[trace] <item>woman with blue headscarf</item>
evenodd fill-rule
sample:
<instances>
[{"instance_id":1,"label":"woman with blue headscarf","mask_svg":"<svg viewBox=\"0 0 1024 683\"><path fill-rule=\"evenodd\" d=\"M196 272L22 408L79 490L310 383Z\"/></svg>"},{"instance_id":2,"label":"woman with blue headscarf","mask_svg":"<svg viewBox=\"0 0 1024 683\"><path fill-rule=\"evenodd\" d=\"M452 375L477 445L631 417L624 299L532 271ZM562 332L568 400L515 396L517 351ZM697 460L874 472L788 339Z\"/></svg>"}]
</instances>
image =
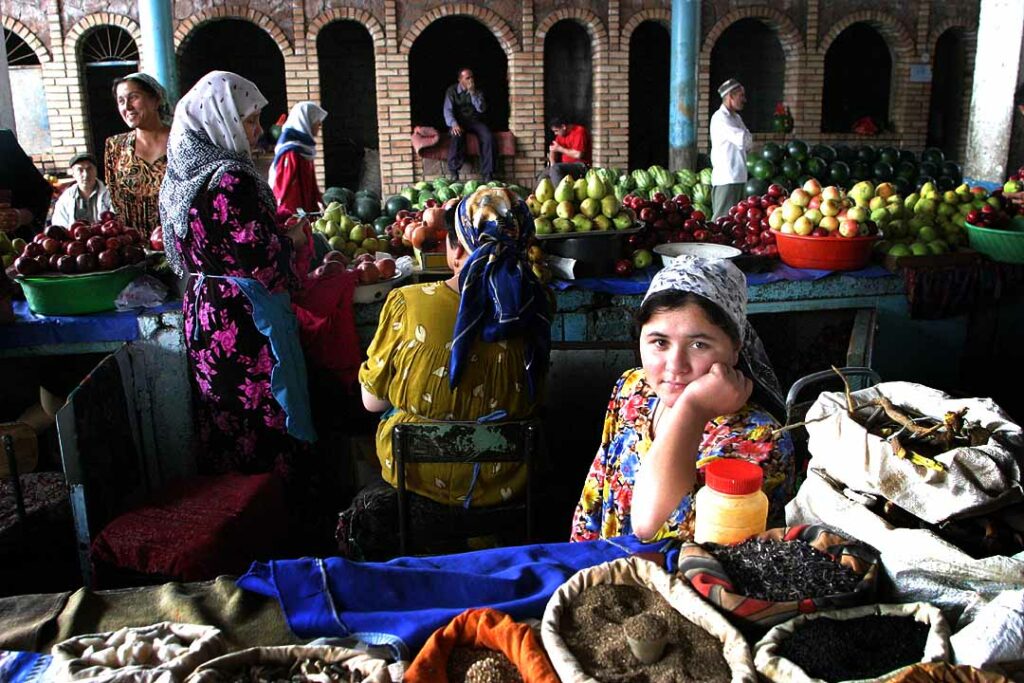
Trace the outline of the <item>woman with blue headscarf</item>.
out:
<instances>
[{"instance_id":1,"label":"woman with blue headscarf","mask_svg":"<svg viewBox=\"0 0 1024 683\"><path fill-rule=\"evenodd\" d=\"M316 155L316 138L327 115L325 110L313 102L305 101L295 105L291 110L276 144L274 157L268 173L268 183L272 189L279 208L293 214L300 208L308 212L318 211L322 196L317 183L313 161Z\"/></svg>"},{"instance_id":2,"label":"woman with blue headscarf","mask_svg":"<svg viewBox=\"0 0 1024 683\"><path fill-rule=\"evenodd\" d=\"M481 188L449 211L451 228L446 239L447 262L455 275L445 281L413 285L393 290L382 308L376 334L359 374L365 408L373 412L385 412L377 432L377 452L384 480L394 487L397 473L392 456L391 439L395 424L428 421L476 420L487 417L522 419L532 416L542 396L550 346L551 298L546 288L535 278L525 257L526 244L535 231L527 205L506 189ZM405 468L408 490L446 505L481 506L500 504L525 491L526 471L520 466L486 467L420 464Z\"/></svg>"}]
</instances>

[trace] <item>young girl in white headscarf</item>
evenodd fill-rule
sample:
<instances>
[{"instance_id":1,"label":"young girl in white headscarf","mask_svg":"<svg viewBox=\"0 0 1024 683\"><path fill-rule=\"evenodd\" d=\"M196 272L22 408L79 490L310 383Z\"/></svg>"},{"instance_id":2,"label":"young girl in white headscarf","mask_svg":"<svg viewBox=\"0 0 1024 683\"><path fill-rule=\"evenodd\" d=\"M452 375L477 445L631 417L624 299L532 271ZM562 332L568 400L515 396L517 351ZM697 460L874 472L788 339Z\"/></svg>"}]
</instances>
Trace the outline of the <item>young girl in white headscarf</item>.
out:
<instances>
[{"instance_id":1,"label":"young girl in white headscarf","mask_svg":"<svg viewBox=\"0 0 1024 683\"><path fill-rule=\"evenodd\" d=\"M672 537L693 540L694 493L703 482L702 467L716 458L743 458L761 466L771 511L778 513L792 495L795 475L792 443L787 433L773 439L772 431L781 426L768 410L781 411L783 401L778 382L756 334L746 318L746 283L744 275L730 261L682 257L656 275L636 315L642 367L624 372L614 388L605 419L601 444L587 477L572 523L571 540L580 541L631 534L646 540Z\"/></svg>"},{"instance_id":2,"label":"young girl in white headscarf","mask_svg":"<svg viewBox=\"0 0 1024 683\"><path fill-rule=\"evenodd\" d=\"M276 144L274 159L269 169L268 180L280 209L293 215L300 207L308 212L316 212L322 196L317 183L313 161L316 154L316 138L327 115L325 110L313 102L305 101L295 105L291 110Z\"/></svg>"},{"instance_id":3,"label":"young girl in white headscarf","mask_svg":"<svg viewBox=\"0 0 1024 683\"><path fill-rule=\"evenodd\" d=\"M249 151L261 132L258 114L267 101L253 83L233 73L214 71L203 77L178 103L168 146L168 167L159 198L167 259L177 274L189 276L183 304L186 347L196 395L194 406L201 450L198 465L201 473L277 471L288 476L297 453L308 451L304 443L315 439L309 417L306 371L289 297L299 286L309 258L305 226L300 223L286 231L277 225L274 199L266 182L254 167Z\"/></svg>"}]
</instances>

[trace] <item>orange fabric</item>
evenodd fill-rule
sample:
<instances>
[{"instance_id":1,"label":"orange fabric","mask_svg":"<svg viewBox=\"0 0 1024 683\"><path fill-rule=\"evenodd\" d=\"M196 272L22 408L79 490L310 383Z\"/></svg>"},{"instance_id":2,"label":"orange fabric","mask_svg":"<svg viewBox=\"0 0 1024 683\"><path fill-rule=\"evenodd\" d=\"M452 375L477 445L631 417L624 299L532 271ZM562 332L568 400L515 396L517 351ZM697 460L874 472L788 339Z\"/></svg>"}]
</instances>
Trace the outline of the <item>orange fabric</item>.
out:
<instances>
[{"instance_id":1,"label":"orange fabric","mask_svg":"<svg viewBox=\"0 0 1024 683\"><path fill-rule=\"evenodd\" d=\"M404 683L448 683L447 664L452 649L458 646L485 648L500 651L516 666L525 683L559 683L559 679L548 659L539 640L528 625L515 622L508 614L489 608L467 610L453 619L448 625L434 632L420 651L403 677Z\"/></svg>"}]
</instances>

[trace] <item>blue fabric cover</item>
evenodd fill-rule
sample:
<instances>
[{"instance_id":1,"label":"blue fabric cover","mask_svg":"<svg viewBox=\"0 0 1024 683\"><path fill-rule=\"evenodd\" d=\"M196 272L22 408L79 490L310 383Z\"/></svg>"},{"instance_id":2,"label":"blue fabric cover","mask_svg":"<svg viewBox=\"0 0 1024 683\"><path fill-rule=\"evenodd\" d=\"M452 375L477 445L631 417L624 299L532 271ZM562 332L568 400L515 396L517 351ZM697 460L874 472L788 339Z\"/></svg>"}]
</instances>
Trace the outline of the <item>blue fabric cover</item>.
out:
<instances>
[{"instance_id":1,"label":"blue fabric cover","mask_svg":"<svg viewBox=\"0 0 1024 683\"><path fill-rule=\"evenodd\" d=\"M390 645L403 655L419 650L431 633L468 608L490 607L506 612L516 619L541 617L547 602L556 589L578 570L638 553L664 553L668 570L674 571L679 545L669 540L645 544L631 536L586 542L526 545L431 557L402 557L383 563L359 563L340 558L282 560L253 564L248 573L237 581L241 588L279 599L291 630L302 638L354 636L372 645Z\"/></svg>"},{"instance_id":2,"label":"blue fabric cover","mask_svg":"<svg viewBox=\"0 0 1024 683\"><path fill-rule=\"evenodd\" d=\"M114 311L72 316L54 316L38 315L32 312L25 301L13 301L15 323L3 326L0 335L0 348L9 349L44 345L133 341L139 338L138 317L142 314L157 314L181 309L181 301L169 302L155 308L142 311Z\"/></svg>"}]
</instances>

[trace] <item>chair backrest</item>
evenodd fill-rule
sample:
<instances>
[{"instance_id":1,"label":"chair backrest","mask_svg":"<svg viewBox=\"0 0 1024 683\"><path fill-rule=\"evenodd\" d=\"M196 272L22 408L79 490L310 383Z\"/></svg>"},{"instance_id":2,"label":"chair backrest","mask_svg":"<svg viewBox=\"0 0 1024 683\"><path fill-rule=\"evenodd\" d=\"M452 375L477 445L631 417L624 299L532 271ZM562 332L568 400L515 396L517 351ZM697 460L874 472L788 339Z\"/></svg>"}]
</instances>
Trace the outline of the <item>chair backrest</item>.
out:
<instances>
[{"instance_id":1,"label":"chair backrest","mask_svg":"<svg viewBox=\"0 0 1024 683\"><path fill-rule=\"evenodd\" d=\"M150 483L139 445L138 417L134 404L130 359L126 345L105 357L71 393L66 403L57 414L57 426L62 460L70 492L80 562L85 573L89 571L88 555L92 539L111 520L149 492Z\"/></svg>"},{"instance_id":2,"label":"chair backrest","mask_svg":"<svg viewBox=\"0 0 1024 683\"><path fill-rule=\"evenodd\" d=\"M405 554L407 550L408 530L408 507L405 477L405 465L411 463L463 463L512 462L525 464L527 468L527 487L525 504L514 504L525 512L527 541L532 538L532 474L539 443L540 423L536 420L495 422L448 422L404 423L395 426L392 437L393 452L397 471L400 551Z\"/></svg>"}]
</instances>

